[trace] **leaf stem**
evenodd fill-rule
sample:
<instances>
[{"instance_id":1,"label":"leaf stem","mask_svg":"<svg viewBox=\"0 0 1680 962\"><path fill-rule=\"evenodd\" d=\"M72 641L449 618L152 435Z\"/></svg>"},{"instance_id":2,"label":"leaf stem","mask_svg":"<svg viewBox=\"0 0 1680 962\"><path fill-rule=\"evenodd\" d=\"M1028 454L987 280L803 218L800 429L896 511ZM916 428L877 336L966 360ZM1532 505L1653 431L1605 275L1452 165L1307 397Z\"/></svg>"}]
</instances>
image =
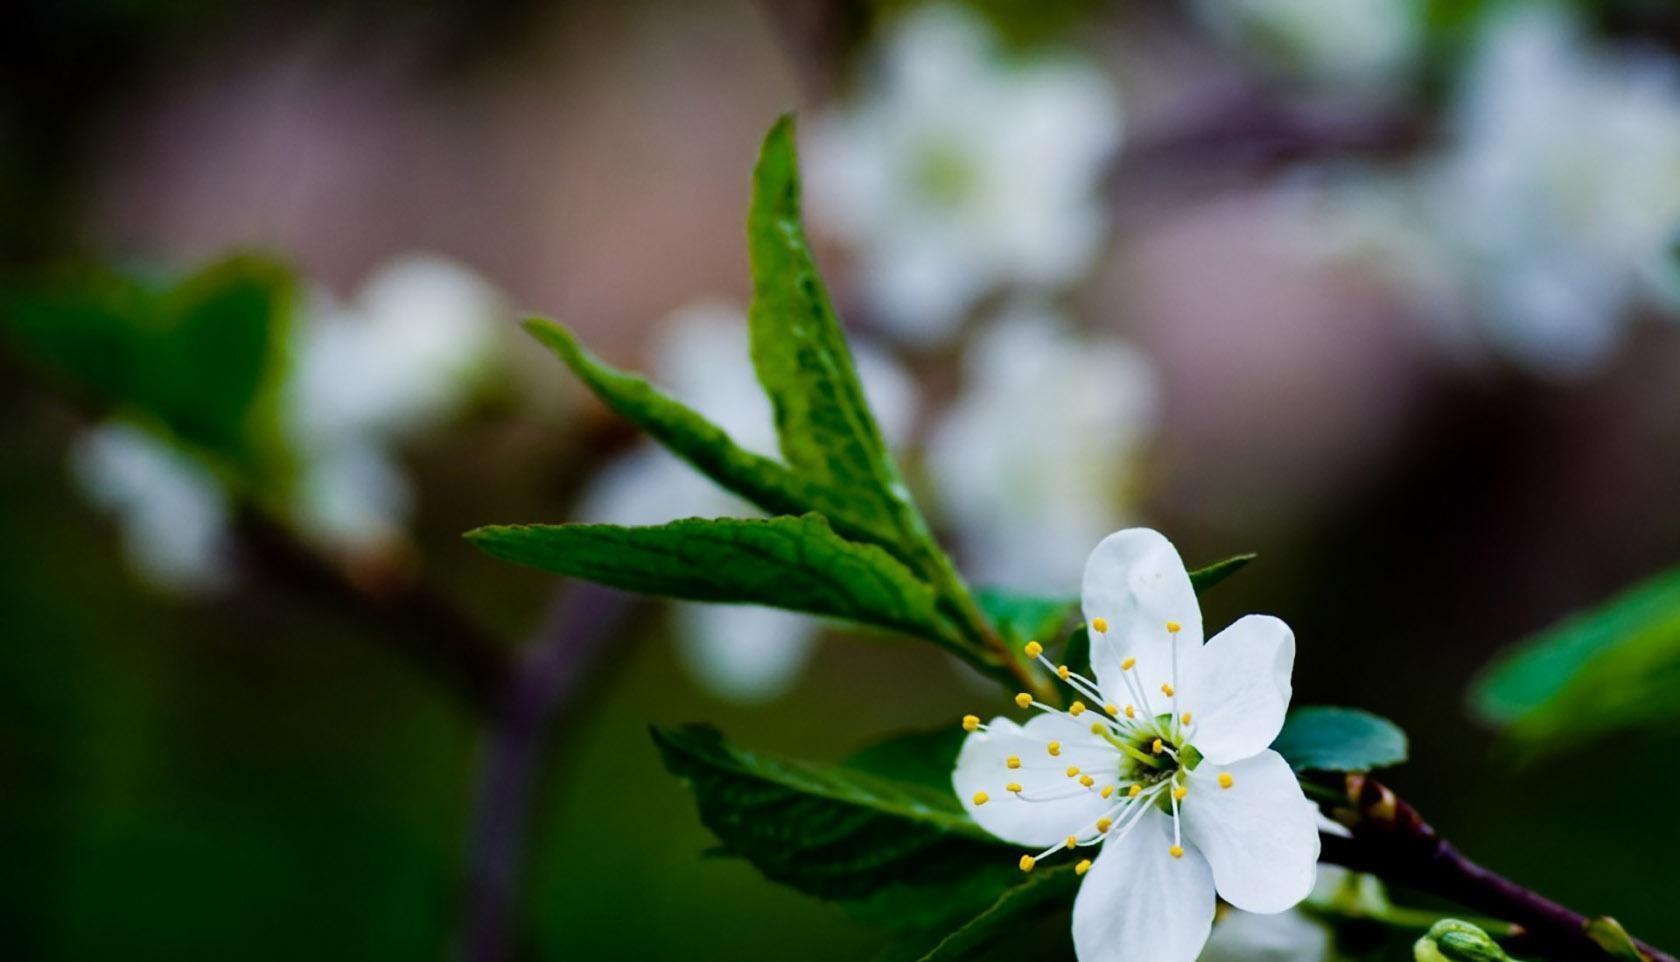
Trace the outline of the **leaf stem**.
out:
<instances>
[{"instance_id":1,"label":"leaf stem","mask_svg":"<svg viewBox=\"0 0 1680 962\"><path fill-rule=\"evenodd\" d=\"M1515 924L1519 930L1512 938L1513 949L1527 954L1570 962L1617 959L1588 934L1593 920L1490 871L1468 859L1434 830L1413 807L1376 780L1354 774L1346 776L1346 791L1333 810L1336 819L1351 829L1352 838L1324 834L1322 860L1368 873ZM1676 962L1675 957L1636 939L1634 944L1652 962Z\"/></svg>"}]
</instances>

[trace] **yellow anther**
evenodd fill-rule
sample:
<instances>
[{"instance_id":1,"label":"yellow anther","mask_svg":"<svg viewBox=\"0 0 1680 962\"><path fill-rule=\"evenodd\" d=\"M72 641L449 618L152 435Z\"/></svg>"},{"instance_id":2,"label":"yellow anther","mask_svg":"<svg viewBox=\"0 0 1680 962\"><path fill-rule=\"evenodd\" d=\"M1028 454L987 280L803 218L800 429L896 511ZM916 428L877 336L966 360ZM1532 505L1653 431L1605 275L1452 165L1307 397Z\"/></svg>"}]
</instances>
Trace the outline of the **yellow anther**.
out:
<instances>
[{"instance_id":1,"label":"yellow anther","mask_svg":"<svg viewBox=\"0 0 1680 962\"><path fill-rule=\"evenodd\" d=\"M1128 788L1128 795L1132 797L1136 797L1142 793L1142 785L1134 784Z\"/></svg>"},{"instance_id":2,"label":"yellow anther","mask_svg":"<svg viewBox=\"0 0 1680 962\"><path fill-rule=\"evenodd\" d=\"M1109 703L1104 705L1104 711L1111 716L1119 715L1118 714L1120 710L1119 707L1111 703Z\"/></svg>"},{"instance_id":3,"label":"yellow anther","mask_svg":"<svg viewBox=\"0 0 1680 962\"><path fill-rule=\"evenodd\" d=\"M1163 742L1159 737L1153 740L1151 748L1152 753L1159 754L1163 751Z\"/></svg>"},{"instance_id":4,"label":"yellow anther","mask_svg":"<svg viewBox=\"0 0 1680 962\"><path fill-rule=\"evenodd\" d=\"M1183 857L1184 851L1180 845L1174 844L1169 849L1169 853L1173 858L1178 859Z\"/></svg>"},{"instance_id":5,"label":"yellow anther","mask_svg":"<svg viewBox=\"0 0 1680 962\"><path fill-rule=\"evenodd\" d=\"M1166 622L1166 630L1170 633L1176 633L1182 628L1179 622L1170 620Z\"/></svg>"},{"instance_id":6,"label":"yellow anther","mask_svg":"<svg viewBox=\"0 0 1680 962\"><path fill-rule=\"evenodd\" d=\"M1036 659L1043 653L1043 646L1035 640L1027 643L1024 648L1025 653L1028 658Z\"/></svg>"},{"instance_id":7,"label":"yellow anther","mask_svg":"<svg viewBox=\"0 0 1680 962\"><path fill-rule=\"evenodd\" d=\"M1077 716L1081 714L1086 710L1086 706L1080 701L1075 700L1069 707L1069 714L1073 716Z\"/></svg>"},{"instance_id":8,"label":"yellow anther","mask_svg":"<svg viewBox=\"0 0 1680 962\"><path fill-rule=\"evenodd\" d=\"M1173 788L1173 795L1176 800L1183 801L1188 793L1187 787L1181 785Z\"/></svg>"},{"instance_id":9,"label":"yellow anther","mask_svg":"<svg viewBox=\"0 0 1680 962\"><path fill-rule=\"evenodd\" d=\"M1010 782L1005 787L1006 791L1013 793L1020 793L1023 789L1021 784L1017 782Z\"/></svg>"},{"instance_id":10,"label":"yellow anther","mask_svg":"<svg viewBox=\"0 0 1680 962\"><path fill-rule=\"evenodd\" d=\"M1161 687L1162 692L1169 697L1175 696L1175 688L1169 683L1164 683Z\"/></svg>"},{"instance_id":11,"label":"yellow anther","mask_svg":"<svg viewBox=\"0 0 1680 962\"><path fill-rule=\"evenodd\" d=\"M1075 867L1076 876L1082 876L1089 871L1092 865L1092 861L1088 859L1080 861Z\"/></svg>"},{"instance_id":12,"label":"yellow anther","mask_svg":"<svg viewBox=\"0 0 1680 962\"><path fill-rule=\"evenodd\" d=\"M1066 770L1066 776L1070 778L1074 777L1080 774L1080 770L1078 766L1069 766Z\"/></svg>"},{"instance_id":13,"label":"yellow anther","mask_svg":"<svg viewBox=\"0 0 1680 962\"><path fill-rule=\"evenodd\" d=\"M1060 679L1065 681L1069 679L1071 673L1070 668L1066 665L1059 665L1056 670L1057 674Z\"/></svg>"},{"instance_id":14,"label":"yellow anther","mask_svg":"<svg viewBox=\"0 0 1680 962\"><path fill-rule=\"evenodd\" d=\"M1058 756L1061 751L1061 743L1058 741L1051 741L1046 745L1049 756Z\"/></svg>"},{"instance_id":15,"label":"yellow anther","mask_svg":"<svg viewBox=\"0 0 1680 962\"><path fill-rule=\"evenodd\" d=\"M1096 830L1100 833L1105 833L1112 827L1112 819L1105 817L1098 819L1095 824Z\"/></svg>"},{"instance_id":16,"label":"yellow anther","mask_svg":"<svg viewBox=\"0 0 1680 962\"><path fill-rule=\"evenodd\" d=\"M1105 618L1098 617L1091 620L1091 627L1099 633L1106 633L1108 629L1108 624Z\"/></svg>"},{"instance_id":17,"label":"yellow anther","mask_svg":"<svg viewBox=\"0 0 1680 962\"><path fill-rule=\"evenodd\" d=\"M1128 657L1122 661L1121 666L1122 671L1127 671L1132 669L1136 663L1135 657Z\"/></svg>"},{"instance_id":18,"label":"yellow anther","mask_svg":"<svg viewBox=\"0 0 1680 962\"><path fill-rule=\"evenodd\" d=\"M1109 785L1100 790L1100 794L1101 798L1106 799L1112 796L1115 786Z\"/></svg>"},{"instance_id":19,"label":"yellow anther","mask_svg":"<svg viewBox=\"0 0 1680 962\"><path fill-rule=\"evenodd\" d=\"M1068 835L1065 840L1065 847L1070 850L1076 848L1078 844L1078 838L1074 835Z\"/></svg>"},{"instance_id":20,"label":"yellow anther","mask_svg":"<svg viewBox=\"0 0 1680 962\"><path fill-rule=\"evenodd\" d=\"M1084 787L1089 788L1094 785L1094 780L1092 776L1088 774L1084 774L1079 777L1079 781Z\"/></svg>"},{"instance_id":21,"label":"yellow anther","mask_svg":"<svg viewBox=\"0 0 1680 962\"><path fill-rule=\"evenodd\" d=\"M971 714L963 717L962 722L962 726L965 731L972 732L978 729L981 720L976 716Z\"/></svg>"},{"instance_id":22,"label":"yellow anther","mask_svg":"<svg viewBox=\"0 0 1680 962\"><path fill-rule=\"evenodd\" d=\"M1232 787L1234 783L1233 776L1227 772L1221 772L1218 777L1218 783L1222 789L1228 789Z\"/></svg>"},{"instance_id":23,"label":"yellow anther","mask_svg":"<svg viewBox=\"0 0 1680 962\"><path fill-rule=\"evenodd\" d=\"M1018 756L1012 755L1007 757L1006 762L1006 767L1012 770L1020 768L1021 764L1021 760Z\"/></svg>"},{"instance_id":24,"label":"yellow anther","mask_svg":"<svg viewBox=\"0 0 1680 962\"><path fill-rule=\"evenodd\" d=\"M1128 719L1135 718L1136 714L1135 708L1128 704L1125 708L1125 714Z\"/></svg>"},{"instance_id":25,"label":"yellow anther","mask_svg":"<svg viewBox=\"0 0 1680 962\"><path fill-rule=\"evenodd\" d=\"M977 806L984 805L989 799L989 795L983 791L978 791L973 796L973 803Z\"/></svg>"},{"instance_id":26,"label":"yellow anther","mask_svg":"<svg viewBox=\"0 0 1680 962\"><path fill-rule=\"evenodd\" d=\"M1093 722L1090 727L1091 733L1095 735L1102 735L1105 730L1104 724L1100 722Z\"/></svg>"},{"instance_id":27,"label":"yellow anther","mask_svg":"<svg viewBox=\"0 0 1680 962\"><path fill-rule=\"evenodd\" d=\"M1184 712L1181 716L1181 723L1186 726L1190 724L1192 719L1192 714L1189 712Z\"/></svg>"},{"instance_id":28,"label":"yellow anther","mask_svg":"<svg viewBox=\"0 0 1680 962\"><path fill-rule=\"evenodd\" d=\"M1035 860L1033 856L1029 855L1022 855L1018 864L1021 871L1026 872L1030 872L1033 868L1035 864Z\"/></svg>"},{"instance_id":29,"label":"yellow anther","mask_svg":"<svg viewBox=\"0 0 1680 962\"><path fill-rule=\"evenodd\" d=\"M1018 707L1024 709L1031 706L1033 699L1032 694L1025 692L1021 692L1016 695L1014 700Z\"/></svg>"}]
</instances>

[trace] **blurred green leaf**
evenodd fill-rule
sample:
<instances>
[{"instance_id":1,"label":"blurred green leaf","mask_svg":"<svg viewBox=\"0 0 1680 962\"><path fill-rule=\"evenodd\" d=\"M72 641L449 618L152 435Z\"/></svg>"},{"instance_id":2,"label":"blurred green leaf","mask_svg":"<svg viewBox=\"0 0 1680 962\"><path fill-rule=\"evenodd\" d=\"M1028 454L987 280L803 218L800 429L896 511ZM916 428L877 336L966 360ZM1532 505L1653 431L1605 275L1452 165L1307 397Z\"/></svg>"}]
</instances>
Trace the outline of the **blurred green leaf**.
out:
<instances>
[{"instance_id":1,"label":"blurred green leaf","mask_svg":"<svg viewBox=\"0 0 1680 962\"><path fill-rule=\"evenodd\" d=\"M906 782L918 784L948 793L953 791L952 775L957 757L966 734L959 726L953 724L939 729L901 734L862 749L844 762L846 767Z\"/></svg>"},{"instance_id":2,"label":"blurred green leaf","mask_svg":"<svg viewBox=\"0 0 1680 962\"><path fill-rule=\"evenodd\" d=\"M981 610L1012 647L1019 648L1029 641L1053 642L1060 635L1060 630L1077 606L1077 601L1020 594L998 589L980 589L975 594L975 599Z\"/></svg>"},{"instance_id":3,"label":"blurred green leaf","mask_svg":"<svg viewBox=\"0 0 1680 962\"><path fill-rule=\"evenodd\" d=\"M1271 747L1283 755L1295 771L1362 772L1405 762L1408 750L1406 736L1398 726L1384 718L1363 710L1328 706L1313 706L1291 710L1282 730Z\"/></svg>"},{"instance_id":4,"label":"blurred green leaf","mask_svg":"<svg viewBox=\"0 0 1680 962\"><path fill-rule=\"evenodd\" d=\"M978 912L1019 875L1006 849L966 817L952 791L883 777L848 766L823 766L749 752L728 744L716 730L701 725L672 730L654 729L652 733L668 771L687 782L695 793L701 819L728 851L749 861L769 878L820 898L847 902L850 908L875 920L901 927L924 927Z\"/></svg>"},{"instance_id":5,"label":"blurred green leaf","mask_svg":"<svg viewBox=\"0 0 1680 962\"><path fill-rule=\"evenodd\" d=\"M849 348L807 245L801 221L800 188L792 116L782 116L767 134L754 172L748 231L753 291L749 314L752 359L759 378L771 402L783 457L797 474L844 500L846 516L932 581L943 582L950 565L913 504L866 400Z\"/></svg>"},{"instance_id":6,"label":"blurred green leaf","mask_svg":"<svg viewBox=\"0 0 1680 962\"><path fill-rule=\"evenodd\" d=\"M1198 595L1217 585L1246 566L1258 556L1255 552L1230 557L1201 568L1190 571L1189 576L1193 587Z\"/></svg>"},{"instance_id":7,"label":"blurred green leaf","mask_svg":"<svg viewBox=\"0 0 1680 962\"><path fill-rule=\"evenodd\" d=\"M170 286L95 267L64 268L5 291L0 300L8 333L23 352L91 404L153 422L202 452L248 472L271 464L280 449L276 393L285 365L283 345L292 299L292 279L282 267L256 258L238 257L216 263Z\"/></svg>"},{"instance_id":8,"label":"blurred green leaf","mask_svg":"<svg viewBox=\"0 0 1680 962\"><path fill-rule=\"evenodd\" d=\"M1610 731L1673 721L1680 716L1680 703L1671 696L1680 682L1680 569L1673 569L1648 580L1596 609L1568 619L1500 656L1472 687L1471 704L1480 717L1507 728L1512 736L1535 747L1565 747Z\"/></svg>"},{"instance_id":9,"label":"blurred green leaf","mask_svg":"<svg viewBox=\"0 0 1680 962\"><path fill-rule=\"evenodd\" d=\"M688 519L655 526L634 527L588 524L488 526L467 533L468 540L495 557L626 590L698 601L760 604L834 617L954 644L955 634L938 613L933 591L881 548L847 541L835 534L820 514L764 519Z\"/></svg>"}]
</instances>

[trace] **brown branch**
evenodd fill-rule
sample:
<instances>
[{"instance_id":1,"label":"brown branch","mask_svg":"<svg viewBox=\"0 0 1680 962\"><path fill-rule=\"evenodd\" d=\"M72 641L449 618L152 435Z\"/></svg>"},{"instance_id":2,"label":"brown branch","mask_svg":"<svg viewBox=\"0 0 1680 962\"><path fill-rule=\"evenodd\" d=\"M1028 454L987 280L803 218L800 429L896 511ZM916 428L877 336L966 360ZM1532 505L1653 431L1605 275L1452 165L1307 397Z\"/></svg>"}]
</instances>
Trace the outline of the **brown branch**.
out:
<instances>
[{"instance_id":1,"label":"brown branch","mask_svg":"<svg viewBox=\"0 0 1680 962\"><path fill-rule=\"evenodd\" d=\"M300 542L288 528L249 505L240 507L235 527L242 556L275 580L311 598L322 600L352 622L362 625L446 689L454 691L477 715L492 716L512 663L507 648L460 612L454 605L419 582L407 582L379 591L357 583L349 574Z\"/></svg>"},{"instance_id":2,"label":"brown branch","mask_svg":"<svg viewBox=\"0 0 1680 962\"><path fill-rule=\"evenodd\" d=\"M1347 776L1347 806L1334 809L1336 818L1351 829L1351 839L1325 834L1322 859L1450 900L1475 911L1515 923L1522 931L1511 940L1512 950L1556 960L1610 960L1619 958L1588 935L1592 919L1498 875L1469 860L1435 831L1413 807L1376 780L1357 775ZM1636 946L1653 962L1676 962L1673 956L1635 939Z\"/></svg>"}]
</instances>

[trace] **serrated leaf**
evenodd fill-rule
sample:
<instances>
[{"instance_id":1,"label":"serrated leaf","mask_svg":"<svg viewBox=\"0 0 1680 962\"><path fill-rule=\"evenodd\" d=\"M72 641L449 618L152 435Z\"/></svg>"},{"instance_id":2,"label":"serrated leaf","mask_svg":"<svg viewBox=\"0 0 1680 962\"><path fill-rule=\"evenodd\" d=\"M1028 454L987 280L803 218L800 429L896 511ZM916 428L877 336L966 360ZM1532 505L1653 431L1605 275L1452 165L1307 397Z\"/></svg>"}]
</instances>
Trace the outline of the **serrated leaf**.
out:
<instances>
[{"instance_id":1,"label":"serrated leaf","mask_svg":"<svg viewBox=\"0 0 1680 962\"><path fill-rule=\"evenodd\" d=\"M702 821L730 851L750 861L767 877L817 897L840 901L878 920L917 928L975 912L990 902L1016 872L1007 850L968 819L952 792L886 778L848 767L817 765L746 751L726 743L717 731L702 725L673 730L654 729L653 736L668 770L688 782L696 797Z\"/></svg>"},{"instance_id":2,"label":"serrated leaf","mask_svg":"<svg viewBox=\"0 0 1680 962\"><path fill-rule=\"evenodd\" d=\"M843 619L953 643L955 635L939 614L933 591L879 547L850 542L835 534L820 514L765 519L688 519L661 525L636 527L595 524L489 526L468 533L468 539L495 557L626 590L696 601L759 604Z\"/></svg>"},{"instance_id":3,"label":"serrated leaf","mask_svg":"<svg viewBox=\"0 0 1680 962\"><path fill-rule=\"evenodd\" d=\"M1282 755L1295 771L1362 772L1399 764L1407 759L1407 738L1400 728L1386 719L1364 710L1329 706L1310 706L1291 711L1282 730L1271 747Z\"/></svg>"},{"instance_id":4,"label":"serrated leaf","mask_svg":"<svg viewBox=\"0 0 1680 962\"><path fill-rule=\"evenodd\" d=\"M273 465L280 444L275 393L284 369L283 339L292 301L292 280L282 268L263 260L241 257L218 262L172 285L153 282L96 267L63 268L5 292L0 304L9 334L26 354L94 405L155 423L200 452L249 473Z\"/></svg>"},{"instance_id":5,"label":"serrated leaf","mask_svg":"<svg viewBox=\"0 0 1680 962\"><path fill-rule=\"evenodd\" d=\"M1680 716L1675 700L1667 696L1680 681L1680 569L1673 569L1648 580L1594 610L1569 618L1500 657L1472 687L1472 707L1486 720L1509 728L1512 737L1543 749L1572 747L1581 741L1628 728L1675 722Z\"/></svg>"},{"instance_id":6,"label":"serrated leaf","mask_svg":"<svg viewBox=\"0 0 1680 962\"><path fill-rule=\"evenodd\" d=\"M766 135L755 171L747 228L754 295L748 311L752 357L757 375L771 402L783 457L797 475L845 498L849 518L884 537L895 553L911 562L925 578L932 575L944 558L914 506L868 404L847 343L807 244L801 220L800 187L791 116L783 116Z\"/></svg>"},{"instance_id":7,"label":"serrated leaf","mask_svg":"<svg viewBox=\"0 0 1680 962\"><path fill-rule=\"evenodd\" d=\"M1191 571L1189 575L1194 591L1199 595L1220 583L1258 557L1254 552L1230 557L1207 566Z\"/></svg>"},{"instance_id":8,"label":"serrated leaf","mask_svg":"<svg viewBox=\"0 0 1680 962\"><path fill-rule=\"evenodd\" d=\"M836 529L852 539L892 545L896 538L894 530L871 527L867 519L855 518L846 497L797 476L782 463L739 447L722 428L640 377L610 366L584 349L567 327L546 319L526 319L524 329L558 356L592 392L617 413L638 425L659 443L713 481L771 514L800 514L815 511L827 516Z\"/></svg>"}]
</instances>

